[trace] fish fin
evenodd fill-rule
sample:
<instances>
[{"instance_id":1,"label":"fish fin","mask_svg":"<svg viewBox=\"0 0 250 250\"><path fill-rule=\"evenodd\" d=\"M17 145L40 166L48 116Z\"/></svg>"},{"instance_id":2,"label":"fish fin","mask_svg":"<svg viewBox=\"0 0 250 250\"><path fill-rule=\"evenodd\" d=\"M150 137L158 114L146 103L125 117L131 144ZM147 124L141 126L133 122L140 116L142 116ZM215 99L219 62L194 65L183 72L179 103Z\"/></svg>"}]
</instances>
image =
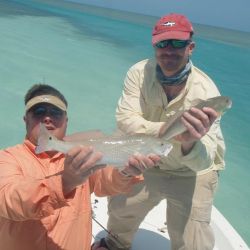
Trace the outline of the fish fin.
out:
<instances>
[{"instance_id":1,"label":"fish fin","mask_svg":"<svg viewBox=\"0 0 250 250\"><path fill-rule=\"evenodd\" d=\"M138 137L143 136L152 136L154 135L150 135L143 133L126 133L119 129L116 130L110 135L114 138L129 138L134 136Z\"/></svg>"},{"instance_id":2,"label":"fish fin","mask_svg":"<svg viewBox=\"0 0 250 250\"><path fill-rule=\"evenodd\" d=\"M111 136L116 137L122 136L126 134L121 130L118 128L112 132Z\"/></svg>"},{"instance_id":3,"label":"fish fin","mask_svg":"<svg viewBox=\"0 0 250 250\"><path fill-rule=\"evenodd\" d=\"M72 142L77 141L81 141L93 139L97 139L105 137L104 133L100 130L91 130L89 131L79 132L68 135L63 138L64 141Z\"/></svg>"},{"instance_id":4,"label":"fish fin","mask_svg":"<svg viewBox=\"0 0 250 250\"><path fill-rule=\"evenodd\" d=\"M165 145L167 146L166 147L165 150L163 154L163 156L167 157L171 150L172 150L173 146L173 144L169 143Z\"/></svg>"},{"instance_id":5,"label":"fish fin","mask_svg":"<svg viewBox=\"0 0 250 250\"><path fill-rule=\"evenodd\" d=\"M52 139L55 140L57 139L52 135L49 132L44 125L45 124L40 123L40 131L39 133L37 145L35 150L36 154L38 154L47 151L51 150L50 146L50 142Z\"/></svg>"}]
</instances>

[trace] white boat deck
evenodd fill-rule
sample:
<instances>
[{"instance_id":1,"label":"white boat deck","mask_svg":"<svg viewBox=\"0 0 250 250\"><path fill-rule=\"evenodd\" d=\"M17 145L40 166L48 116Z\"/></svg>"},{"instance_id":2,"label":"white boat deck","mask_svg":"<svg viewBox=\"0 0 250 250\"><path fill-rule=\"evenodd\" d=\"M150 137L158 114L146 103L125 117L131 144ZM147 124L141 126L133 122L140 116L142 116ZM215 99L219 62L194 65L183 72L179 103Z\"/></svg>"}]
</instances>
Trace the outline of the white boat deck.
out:
<instances>
[{"instance_id":1,"label":"white boat deck","mask_svg":"<svg viewBox=\"0 0 250 250\"><path fill-rule=\"evenodd\" d=\"M170 250L170 242L167 230L160 231L167 228L164 224L164 218L166 207L166 202L162 201L159 205L154 208L146 217L144 221L142 222L138 231L135 236L135 238L132 246L132 250L150 250L154 249L161 250ZM217 209L213 206L212 214L212 218L211 225L214 231L215 236L216 240L216 244L214 250L249 250L247 245L240 236L230 224ZM98 200L97 204L93 204L93 214L94 218L93 223L93 241L96 241L104 236L108 233L102 228L103 225L106 229L107 218L108 220L107 209L107 202L106 198L101 198L93 196L92 200ZM98 225L99 222L102 226Z\"/></svg>"}]
</instances>

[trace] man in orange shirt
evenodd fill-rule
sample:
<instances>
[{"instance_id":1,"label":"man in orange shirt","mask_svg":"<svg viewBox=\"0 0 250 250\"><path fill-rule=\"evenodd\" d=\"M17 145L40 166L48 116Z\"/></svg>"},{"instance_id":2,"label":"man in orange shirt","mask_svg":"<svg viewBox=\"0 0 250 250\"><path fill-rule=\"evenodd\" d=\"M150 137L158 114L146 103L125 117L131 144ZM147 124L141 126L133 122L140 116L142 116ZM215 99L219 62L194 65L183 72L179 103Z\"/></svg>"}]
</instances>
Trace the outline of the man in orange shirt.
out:
<instances>
[{"instance_id":1,"label":"man in orange shirt","mask_svg":"<svg viewBox=\"0 0 250 250\"><path fill-rule=\"evenodd\" d=\"M161 159L157 156L134 156L130 158L122 173L110 166L99 166L94 164L103 156L98 152L94 152L91 147L81 146L74 147L65 155L59 152L52 151L35 155L35 148L39 131L39 124L43 123L50 132L59 139L64 139L68 122L67 111L67 102L65 98L57 89L45 84L36 84L28 91L25 97L26 112L24 116L26 127L26 137L23 143L0 151L0 249L9 250L90 250L91 238L91 212L90 195L93 191L96 195L103 196L110 195L128 191L132 184L139 182L141 178L135 176L140 174L148 167L152 167Z\"/></svg>"}]
</instances>

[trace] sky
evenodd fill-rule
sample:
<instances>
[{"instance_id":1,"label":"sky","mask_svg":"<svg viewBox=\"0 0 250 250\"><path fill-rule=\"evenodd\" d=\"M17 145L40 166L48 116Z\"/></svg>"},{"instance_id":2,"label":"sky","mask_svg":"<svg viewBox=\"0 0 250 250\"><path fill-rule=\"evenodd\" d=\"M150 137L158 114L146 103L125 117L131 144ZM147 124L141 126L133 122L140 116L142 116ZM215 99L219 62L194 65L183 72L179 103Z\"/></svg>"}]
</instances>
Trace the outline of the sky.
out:
<instances>
[{"instance_id":1,"label":"sky","mask_svg":"<svg viewBox=\"0 0 250 250\"><path fill-rule=\"evenodd\" d=\"M248 32L250 32L250 0L204 0L206 1L198 0L174 0L170 1L166 0L66 0L66 1L82 3L104 7L132 12L154 16L162 16L171 12L183 14L189 18L192 23L203 24L219 27Z\"/></svg>"}]
</instances>

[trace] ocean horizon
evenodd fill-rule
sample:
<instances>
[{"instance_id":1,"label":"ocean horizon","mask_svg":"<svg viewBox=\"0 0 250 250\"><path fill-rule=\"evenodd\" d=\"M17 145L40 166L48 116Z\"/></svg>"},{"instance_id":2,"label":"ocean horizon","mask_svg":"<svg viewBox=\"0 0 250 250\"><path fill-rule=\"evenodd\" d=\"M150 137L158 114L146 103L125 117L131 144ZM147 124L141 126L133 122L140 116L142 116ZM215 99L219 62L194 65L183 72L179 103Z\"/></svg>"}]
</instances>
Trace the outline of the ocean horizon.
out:
<instances>
[{"instance_id":1,"label":"ocean horizon","mask_svg":"<svg viewBox=\"0 0 250 250\"><path fill-rule=\"evenodd\" d=\"M123 81L127 71L134 63L154 56L151 44L151 30L158 17L150 16L55 0L2 0L0 4L0 29L2 36L0 43L0 79L1 89L0 96L2 107L0 112L2 119L0 126L0 149L23 142L25 134L25 128L23 120L24 110L24 96L27 90L35 83L48 83L61 90L65 95L69 103L68 113L69 117L68 133L97 129L101 129L104 133L111 133L116 129L115 118L115 109L123 87ZM226 169L220 173L220 183L216 194L215 205L238 232L248 245L250 245L250 192L249 185L250 173L248 169L250 160L249 149L250 136L249 131L250 117L248 116L250 103L249 99L250 91L250 33L197 24L194 23L196 48L192 57L193 63L211 77L218 87L222 95L230 96L233 102L232 109L222 116L222 129L226 144Z\"/></svg>"}]
</instances>

